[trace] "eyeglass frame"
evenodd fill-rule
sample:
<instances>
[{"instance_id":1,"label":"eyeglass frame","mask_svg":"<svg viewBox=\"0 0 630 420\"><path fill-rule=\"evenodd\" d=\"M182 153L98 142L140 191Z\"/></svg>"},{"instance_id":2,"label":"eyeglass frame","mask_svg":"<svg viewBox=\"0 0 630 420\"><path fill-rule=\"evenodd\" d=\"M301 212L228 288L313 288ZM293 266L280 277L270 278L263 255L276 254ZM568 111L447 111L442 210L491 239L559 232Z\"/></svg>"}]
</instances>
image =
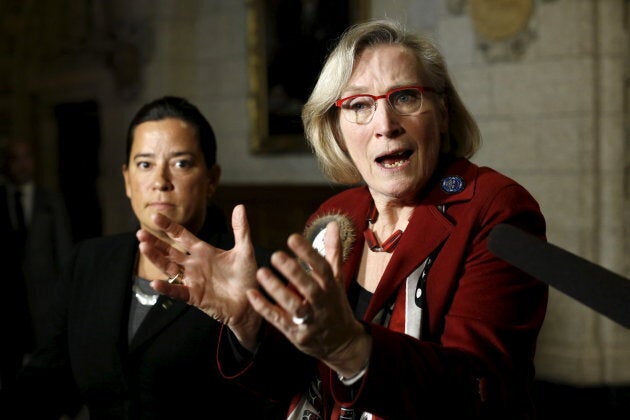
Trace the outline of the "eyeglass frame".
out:
<instances>
[{"instance_id":1,"label":"eyeglass frame","mask_svg":"<svg viewBox=\"0 0 630 420\"><path fill-rule=\"evenodd\" d=\"M411 85L409 86L403 86L389 90L385 94L381 95L361 94L357 94L342 98L335 101L335 106L342 110L343 103L354 98L361 97L369 97L373 99L374 103L374 107L370 117L365 123L360 123L353 121L348 121L359 125L368 124L372 120L377 108L377 100L385 98L387 103L394 112L398 115L405 116L412 115L414 114L401 114L391 103L389 99L390 95L403 90L416 89L422 94L426 92L436 92L436 90L430 87L418 85ZM422 102L419 110L422 110Z\"/></svg>"}]
</instances>

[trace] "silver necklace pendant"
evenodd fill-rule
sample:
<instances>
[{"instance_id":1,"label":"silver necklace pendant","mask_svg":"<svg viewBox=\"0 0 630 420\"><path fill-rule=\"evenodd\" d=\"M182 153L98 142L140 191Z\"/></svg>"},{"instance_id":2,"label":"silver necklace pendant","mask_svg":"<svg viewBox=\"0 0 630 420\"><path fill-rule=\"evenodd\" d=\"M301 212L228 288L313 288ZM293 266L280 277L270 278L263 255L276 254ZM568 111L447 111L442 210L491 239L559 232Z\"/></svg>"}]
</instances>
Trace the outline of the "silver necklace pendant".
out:
<instances>
[{"instance_id":1,"label":"silver necklace pendant","mask_svg":"<svg viewBox=\"0 0 630 420\"><path fill-rule=\"evenodd\" d=\"M133 292L134 292L135 296L139 303L145 306L152 306L157 302L158 296L157 294L153 295L147 294L143 292L142 291L135 283L132 288Z\"/></svg>"}]
</instances>

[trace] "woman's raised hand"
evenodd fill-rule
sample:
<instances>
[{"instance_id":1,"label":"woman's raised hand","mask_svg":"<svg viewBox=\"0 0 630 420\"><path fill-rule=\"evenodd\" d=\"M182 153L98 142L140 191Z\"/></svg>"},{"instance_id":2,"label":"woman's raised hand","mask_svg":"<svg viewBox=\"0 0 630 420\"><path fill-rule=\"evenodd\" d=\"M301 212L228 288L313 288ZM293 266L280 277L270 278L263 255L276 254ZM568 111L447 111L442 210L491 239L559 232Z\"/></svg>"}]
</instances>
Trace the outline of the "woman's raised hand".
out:
<instances>
[{"instance_id":1,"label":"woman's raised hand","mask_svg":"<svg viewBox=\"0 0 630 420\"><path fill-rule=\"evenodd\" d=\"M257 288L256 275L257 265L244 206L240 204L234 208L232 216L232 225L236 245L230 250L225 250L211 246L198 238L179 224L160 214L154 216L152 221L172 240L173 245L167 243L145 230L138 230L137 235L140 242L139 249L148 259L171 278L182 272L181 283L170 283L166 281L153 281L152 286L159 292L172 298L184 301L200 309L213 318L229 327L246 348L253 349L256 345L256 338L262 319L251 306L246 295L248 289Z\"/></svg>"},{"instance_id":2,"label":"woman's raised hand","mask_svg":"<svg viewBox=\"0 0 630 420\"><path fill-rule=\"evenodd\" d=\"M306 238L297 234L291 235L286 243L299 260L279 250L272 255L271 263L288 282L282 281L268 268L260 268L257 273L257 279L267 293L275 302L270 302L258 289L250 288L247 293L253 308L271 324L280 331L301 351L319 359L341 374L350 376L365 366L371 352L371 338L359 321L355 318L347 298L342 277L342 248L339 233L339 226L335 221L327 225L325 237L325 257L320 255Z\"/></svg>"}]
</instances>

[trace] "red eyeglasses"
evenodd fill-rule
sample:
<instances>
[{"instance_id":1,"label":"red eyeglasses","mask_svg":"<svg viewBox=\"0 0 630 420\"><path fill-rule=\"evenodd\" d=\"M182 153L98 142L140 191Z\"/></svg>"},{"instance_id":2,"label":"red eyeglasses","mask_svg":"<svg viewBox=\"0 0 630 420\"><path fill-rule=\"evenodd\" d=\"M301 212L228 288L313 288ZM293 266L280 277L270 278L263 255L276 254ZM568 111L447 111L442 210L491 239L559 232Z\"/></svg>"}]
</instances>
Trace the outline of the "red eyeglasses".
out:
<instances>
[{"instance_id":1,"label":"red eyeglasses","mask_svg":"<svg viewBox=\"0 0 630 420\"><path fill-rule=\"evenodd\" d=\"M377 100L385 98L393 110L400 115L414 115L421 112L424 92L434 92L433 88L422 86L405 86L392 89L383 95L377 96L366 94L358 94L343 98L336 101L335 105L341 109L341 113L347 121L358 124L366 124L370 122L377 108Z\"/></svg>"}]
</instances>

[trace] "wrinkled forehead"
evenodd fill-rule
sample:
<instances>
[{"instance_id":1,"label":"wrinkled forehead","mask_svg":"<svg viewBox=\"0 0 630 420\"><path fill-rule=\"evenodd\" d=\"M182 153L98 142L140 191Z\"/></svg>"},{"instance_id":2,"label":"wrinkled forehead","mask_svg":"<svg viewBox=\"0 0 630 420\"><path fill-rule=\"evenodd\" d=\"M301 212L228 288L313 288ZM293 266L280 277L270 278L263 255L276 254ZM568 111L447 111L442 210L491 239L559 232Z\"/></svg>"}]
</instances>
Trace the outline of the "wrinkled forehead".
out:
<instances>
[{"instance_id":1,"label":"wrinkled forehead","mask_svg":"<svg viewBox=\"0 0 630 420\"><path fill-rule=\"evenodd\" d=\"M401 86L408 84L420 84L423 80L421 68L418 58L412 50L407 47L400 44L377 44L363 49L356 57L353 64L353 68L345 87L345 91L352 91L376 84L385 85L389 87Z\"/></svg>"}]
</instances>

